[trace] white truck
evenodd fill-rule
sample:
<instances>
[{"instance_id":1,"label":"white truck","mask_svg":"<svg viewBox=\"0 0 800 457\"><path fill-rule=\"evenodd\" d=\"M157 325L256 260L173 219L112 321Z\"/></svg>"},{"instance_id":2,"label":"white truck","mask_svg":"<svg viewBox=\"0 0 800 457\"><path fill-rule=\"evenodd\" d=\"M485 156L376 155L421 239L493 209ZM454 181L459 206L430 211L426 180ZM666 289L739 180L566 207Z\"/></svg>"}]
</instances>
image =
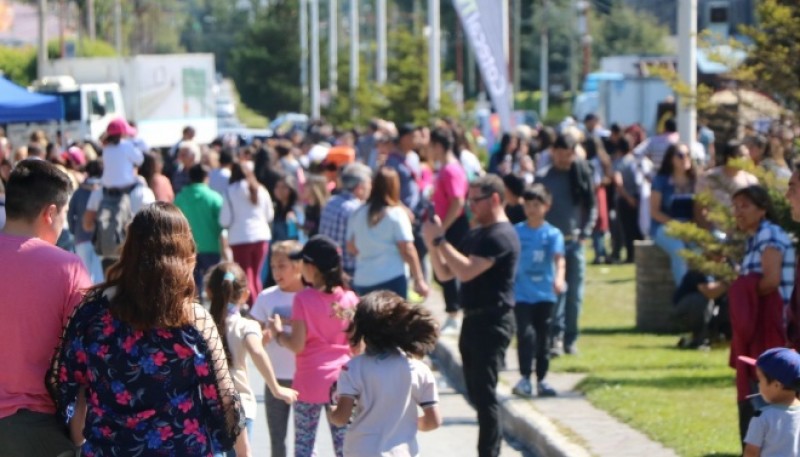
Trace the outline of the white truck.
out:
<instances>
[{"instance_id":1,"label":"white truck","mask_svg":"<svg viewBox=\"0 0 800 457\"><path fill-rule=\"evenodd\" d=\"M74 58L51 60L45 67L43 74L52 77L65 75L72 77L77 84L69 93L59 88L35 87L36 91L64 96L67 126L65 130L70 138L79 139L88 137L96 139L114 117L124 116L127 120L135 122L140 137L149 147L162 148L170 147L180 141L184 126L193 126L196 132L195 140L201 143L208 143L218 136L217 128L215 82L215 64L213 54L166 54L162 55L139 55L130 57L88 58ZM77 133L70 127L70 120L78 118L79 128ZM121 101L114 93L121 93Z\"/></svg>"},{"instance_id":2,"label":"white truck","mask_svg":"<svg viewBox=\"0 0 800 457\"><path fill-rule=\"evenodd\" d=\"M580 122L589 112L599 115L605 124L617 123L623 126L640 123L650 135L657 133L659 103L674 97L674 92L662 79L651 77L643 77L624 75L620 73L593 73L588 75L584 87L584 92L577 96L573 106L573 114Z\"/></svg>"}]
</instances>

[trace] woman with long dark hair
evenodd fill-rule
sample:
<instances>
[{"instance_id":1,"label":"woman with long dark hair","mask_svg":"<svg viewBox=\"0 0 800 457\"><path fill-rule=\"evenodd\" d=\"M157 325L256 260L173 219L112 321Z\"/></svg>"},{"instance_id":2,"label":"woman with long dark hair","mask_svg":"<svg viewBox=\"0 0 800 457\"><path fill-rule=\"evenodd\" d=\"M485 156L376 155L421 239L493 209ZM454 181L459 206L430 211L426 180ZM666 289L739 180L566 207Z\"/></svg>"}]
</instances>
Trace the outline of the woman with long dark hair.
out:
<instances>
[{"instance_id":1,"label":"woman with long dark hair","mask_svg":"<svg viewBox=\"0 0 800 457\"><path fill-rule=\"evenodd\" d=\"M415 291L423 296L427 296L428 286L424 278L414 243L410 218L406 210L400 202L400 183L398 174L393 168L383 167L378 172L373 180L371 192L365 204L353 213L347 226L348 251L356 256L356 266L353 281L354 290L361 296L375 290L388 289L403 297L407 296L408 288L405 266L409 266L414 281Z\"/></svg>"},{"instance_id":2,"label":"woman with long dark hair","mask_svg":"<svg viewBox=\"0 0 800 457\"><path fill-rule=\"evenodd\" d=\"M188 222L176 206L159 202L143 208L132 220L119 260L108 270L107 281L93 288L70 319L48 375L47 384L63 420L70 423L71 435L76 443L84 440L81 448L84 455L160 455L164 448L177 455L211 456L214 451L230 449L236 443L237 455L249 456L245 432L241 433L244 419L239 398L228 370L224 348L211 316L195 299L193 272L195 261L195 246Z\"/></svg>"},{"instance_id":3,"label":"woman with long dark hair","mask_svg":"<svg viewBox=\"0 0 800 457\"><path fill-rule=\"evenodd\" d=\"M688 149L685 145L677 144L668 147L660 168L653 181L650 199L651 222L650 235L656 245L666 252L670 256L672 274L675 285L679 286L688 269L685 259L680 255L680 251L687 248L686 243L679 239L669 236L666 232L666 225L671 221L688 221L693 219L695 187L697 179L695 166Z\"/></svg>"},{"instance_id":4,"label":"woman with long dark hair","mask_svg":"<svg viewBox=\"0 0 800 457\"><path fill-rule=\"evenodd\" d=\"M148 186L153 192L157 201L167 202L170 203L174 202L175 196L171 183L167 177L162 174L164 165L163 159L159 153L155 152L149 152L144 155L144 161L139 169L139 175L144 178Z\"/></svg>"},{"instance_id":5,"label":"woman with long dark hair","mask_svg":"<svg viewBox=\"0 0 800 457\"><path fill-rule=\"evenodd\" d=\"M220 224L228 230L228 242L232 250L234 261L240 265L245 272L250 289L248 302L251 306L255 298L262 289L261 273L268 251L268 245L272 237L270 224L274 216L273 202L267 190L256 179L252 171L241 163L233 163L229 184L223 197L223 205L220 214Z\"/></svg>"}]
</instances>

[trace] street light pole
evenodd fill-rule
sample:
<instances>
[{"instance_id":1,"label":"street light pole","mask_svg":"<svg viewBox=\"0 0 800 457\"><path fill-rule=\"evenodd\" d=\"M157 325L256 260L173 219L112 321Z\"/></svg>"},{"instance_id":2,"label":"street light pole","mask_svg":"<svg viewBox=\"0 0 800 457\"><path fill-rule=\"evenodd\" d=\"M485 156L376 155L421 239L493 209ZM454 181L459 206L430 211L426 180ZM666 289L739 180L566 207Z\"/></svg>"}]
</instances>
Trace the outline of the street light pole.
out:
<instances>
[{"instance_id":1,"label":"street light pole","mask_svg":"<svg viewBox=\"0 0 800 457\"><path fill-rule=\"evenodd\" d=\"M114 5L114 16L115 38L115 45L116 51L119 56L122 56L122 22L122 13L121 0L115 0Z\"/></svg>"},{"instance_id":2,"label":"street light pole","mask_svg":"<svg viewBox=\"0 0 800 457\"><path fill-rule=\"evenodd\" d=\"M441 44L440 27L440 0L428 0L429 52L429 111L434 114L440 110L441 90L441 55L440 48Z\"/></svg>"},{"instance_id":3,"label":"street light pole","mask_svg":"<svg viewBox=\"0 0 800 457\"><path fill-rule=\"evenodd\" d=\"M359 77L359 32L359 0L350 0L350 10L349 14L350 30L350 83L351 97L354 97L358 87Z\"/></svg>"},{"instance_id":4,"label":"street light pole","mask_svg":"<svg viewBox=\"0 0 800 457\"><path fill-rule=\"evenodd\" d=\"M376 79L378 84L381 85L385 83L387 79L387 7L386 0L376 0L377 4L376 12L377 16L376 26L377 30L377 60Z\"/></svg>"},{"instance_id":5,"label":"street light pole","mask_svg":"<svg viewBox=\"0 0 800 457\"><path fill-rule=\"evenodd\" d=\"M697 0L683 0L679 2L678 15L679 54L678 69L681 79L687 86L690 92L687 98L681 97L678 108L678 127L681 141L688 145L693 144L696 134L696 108L695 103L697 80Z\"/></svg>"},{"instance_id":6,"label":"street light pole","mask_svg":"<svg viewBox=\"0 0 800 457\"><path fill-rule=\"evenodd\" d=\"M317 119L321 117L320 100L320 60L319 37L319 0L310 0L311 44L310 42L311 58L311 115L312 119Z\"/></svg>"},{"instance_id":7,"label":"street light pole","mask_svg":"<svg viewBox=\"0 0 800 457\"><path fill-rule=\"evenodd\" d=\"M329 0L329 86L330 97L332 98L336 96L338 92L338 0Z\"/></svg>"},{"instance_id":8,"label":"street light pole","mask_svg":"<svg viewBox=\"0 0 800 457\"><path fill-rule=\"evenodd\" d=\"M541 120L546 118L549 107L549 46L548 23L549 16L548 5L548 0L542 0L542 5L540 39L540 101L539 112Z\"/></svg>"},{"instance_id":9,"label":"street light pole","mask_svg":"<svg viewBox=\"0 0 800 457\"><path fill-rule=\"evenodd\" d=\"M40 80L43 77L46 64L48 59L47 52L46 23L46 18L47 0L39 0L38 5L38 41L37 64L37 75Z\"/></svg>"},{"instance_id":10,"label":"street light pole","mask_svg":"<svg viewBox=\"0 0 800 457\"><path fill-rule=\"evenodd\" d=\"M308 61L309 57L308 50L309 43L308 42L308 0L299 0L299 22L300 22L299 26L301 55L300 68L300 80L303 104L308 103L309 90L308 83Z\"/></svg>"}]
</instances>

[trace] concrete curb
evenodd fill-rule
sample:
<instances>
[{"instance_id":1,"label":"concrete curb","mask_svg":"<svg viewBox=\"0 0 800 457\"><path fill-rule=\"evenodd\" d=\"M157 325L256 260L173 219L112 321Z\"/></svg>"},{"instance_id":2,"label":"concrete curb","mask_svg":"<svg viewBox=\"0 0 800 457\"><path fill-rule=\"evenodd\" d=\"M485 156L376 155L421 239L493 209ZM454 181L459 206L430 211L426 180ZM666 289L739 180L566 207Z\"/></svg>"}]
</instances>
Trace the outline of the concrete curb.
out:
<instances>
[{"instance_id":1,"label":"concrete curb","mask_svg":"<svg viewBox=\"0 0 800 457\"><path fill-rule=\"evenodd\" d=\"M520 399L513 396L508 387L500 383L497 390L497 394L500 401L502 427L504 432L512 436L538 455L549 457L590 457L591 455L586 449L570 441L556 426L553 422L532 407L528 400ZM443 373L454 388L462 394L466 392L460 356L456 343L450 337L441 337L437 343L434 352L430 355L438 369Z\"/></svg>"}]
</instances>

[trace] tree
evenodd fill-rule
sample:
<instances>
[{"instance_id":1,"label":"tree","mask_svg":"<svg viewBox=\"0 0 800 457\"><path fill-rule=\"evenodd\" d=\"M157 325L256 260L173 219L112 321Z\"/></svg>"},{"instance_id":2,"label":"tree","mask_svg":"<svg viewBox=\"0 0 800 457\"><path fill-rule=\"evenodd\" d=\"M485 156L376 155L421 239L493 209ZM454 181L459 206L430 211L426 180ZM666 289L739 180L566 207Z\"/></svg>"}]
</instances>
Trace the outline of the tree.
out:
<instances>
[{"instance_id":1,"label":"tree","mask_svg":"<svg viewBox=\"0 0 800 457\"><path fill-rule=\"evenodd\" d=\"M522 30L522 53L521 84L522 88L539 88L540 31L543 24L547 24L549 35L549 63L551 83L567 84L569 80L570 62L576 69L580 68L581 53L575 30L576 15L573 2L565 0L549 0L548 13L546 17L542 5L542 0L536 0L531 3L523 2L523 16L532 18L529 22L524 22ZM601 58L614 55L639 54L657 55L667 53L665 41L670 32L650 14L633 8L619 0L615 0L606 14L593 9L590 15L590 30L592 38L592 68L597 68ZM571 55L570 44L572 40L574 48Z\"/></svg>"},{"instance_id":2,"label":"tree","mask_svg":"<svg viewBox=\"0 0 800 457\"><path fill-rule=\"evenodd\" d=\"M269 8L260 12L255 21L245 25L229 55L228 72L233 79L244 103L251 108L269 117L273 117L279 113L289 111L297 112L301 110L302 95L299 83L300 76L299 63L301 56L297 36L298 10L296 1L276 1L270 3Z\"/></svg>"},{"instance_id":3,"label":"tree","mask_svg":"<svg viewBox=\"0 0 800 457\"><path fill-rule=\"evenodd\" d=\"M637 54L659 55L668 52L664 40L670 35L667 27L659 24L655 17L644 11L637 10L618 0L616 0L610 10L610 14L599 14L595 12L590 17L591 34L593 39L592 50L596 63L603 57L616 55Z\"/></svg>"},{"instance_id":4,"label":"tree","mask_svg":"<svg viewBox=\"0 0 800 457\"><path fill-rule=\"evenodd\" d=\"M388 79L386 85L379 89L386 101L386 106L381 116L398 123L411 122L422 124L429 122L432 117L457 117L457 111L453 102L446 92L442 92L440 112L431 114L428 110L428 59L427 42L425 36L415 36L408 29L400 28L389 36L389 44ZM444 75L442 79L452 79Z\"/></svg>"},{"instance_id":5,"label":"tree","mask_svg":"<svg viewBox=\"0 0 800 457\"><path fill-rule=\"evenodd\" d=\"M758 26L742 27L742 32L752 40L753 44L748 49L748 56L744 65L737 70L736 77L739 81L755 87L755 88L774 95L785 104L794 109L800 108L800 4L795 0L762 0L757 3Z\"/></svg>"}]
</instances>

